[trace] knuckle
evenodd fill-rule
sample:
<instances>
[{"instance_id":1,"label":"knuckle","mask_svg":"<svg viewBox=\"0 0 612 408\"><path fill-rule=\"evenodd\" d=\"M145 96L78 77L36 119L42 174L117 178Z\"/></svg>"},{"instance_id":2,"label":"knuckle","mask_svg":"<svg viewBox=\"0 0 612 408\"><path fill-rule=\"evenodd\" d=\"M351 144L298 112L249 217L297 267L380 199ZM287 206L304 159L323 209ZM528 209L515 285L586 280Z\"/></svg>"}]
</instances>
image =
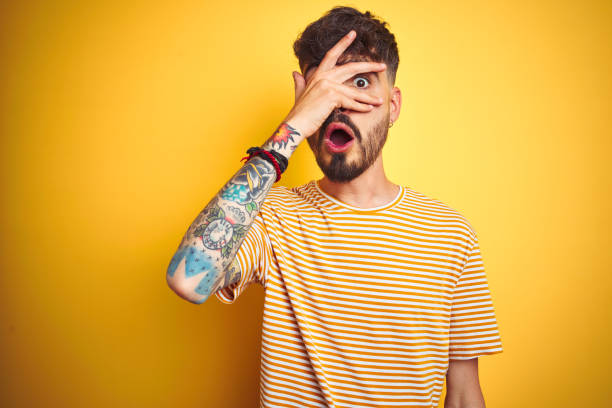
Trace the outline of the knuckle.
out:
<instances>
[{"instance_id":1,"label":"knuckle","mask_svg":"<svg viewBox=\"0 0 612 408\"><path fill-rule=\"evenodd\" d=\"M328 92L332 90L333 88L333 86L332 81L326 78L322 78L319 82L319 83L322 88Z\"/></svg>"}]
</instances>

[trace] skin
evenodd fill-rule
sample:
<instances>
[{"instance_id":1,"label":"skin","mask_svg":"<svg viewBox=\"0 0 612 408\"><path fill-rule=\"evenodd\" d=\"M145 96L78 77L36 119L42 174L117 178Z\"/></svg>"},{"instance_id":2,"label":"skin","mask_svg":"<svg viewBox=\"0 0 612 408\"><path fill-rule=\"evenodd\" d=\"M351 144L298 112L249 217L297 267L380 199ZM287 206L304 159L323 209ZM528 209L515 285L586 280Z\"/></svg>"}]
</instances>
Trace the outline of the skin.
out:
<instances>
[{"instance_id":1,"label":"skin","mask_svg":"<svg viewBox=\"0 0 612 408\"><path fill-rule=\"evenodd\" d=\"M369 96L382 103L372 103L370 107L361 103L348 105L336 105L333 109L340 108L358 128L364 138L370 137L371 129L382 120L388 118L390 124L398 119L401 107L401 91L391 83L389 78L384 69L368 69L370 62L352 62L347 62L339 67L347 67L346 72L352 64L358 64L364 68L359 77L367 78L369 85L365 88L359 88L354 91ZM335 182L324 177L320 181L320 187L328 194L350 205L360 208L369 208L384 205L396 197L399 187L387 179L383 168L382 155L379 155L371 167L359 176L348 182ZM318 67L304 67L304 74L294 72L296 97L306 101L313 91L313 85L325 80L325 77L321 78L321 68L328 69L328 61L323 60ZM285 120L294 127L311 136L318 130L323 121L315 123L310 126L303 124L299 115L306 109L316 107L296 105ZM347 162L354 162L361 159L356 140L347 153ZM332 153L323 148L319 153L324 161L331 160ZM353 85L357 77L349 76L345 81L344 86ZM341 53L339 48L329 51L337 61ZM350 44L353 39L345 36L339 43Z\"/></svg>"},{"instance_id":2,"label":"skin","mask_svg":"<svg viewBox=\"0 0 612 408\"><path fill-rule=\"evenodd\" d=\"M346 203L359 208L369 208L384 205L396 197L399 187L388 180L385 174L381 154L373 164L359 176L348 182L335 182L325 177L319 181L320 187L328 194ZM374 125L387 117L390 124L398 119L402 101L400 89L392 84L388 75L381 71L367 73L364 77L369 81L368 86L359 90L383 101L380 105L372 105L372 108L364 109L358 104L352 108L345 106L339 107L358 128L364 137L371 137L371 131ZM445 408L486 408L478 377L478 358L466 360L450 360L446 378L447 390L445 401ZM315 67L305 67L302 74L294 72L296 99L301 97L309 89L307 85L317 81L319 73ZM355 141L347 153L347 161L356 161L361 160ZM324 160L330 160L332 153L323 148L320 152L313 152ZM303 125L289 113L287 122L298 128ZM312 127L303 126L305 132L315 132ZM345 84L353 82L358 78L352 77ZM298 111L303 107L299 106L291 112ZM316 134L310 137L323 137ZM351 42L346 38L341 41ZM319 67L324 66L323 61Z\"/></svg>"},{"instance_id":3,"label":"skin","mask_svg":"<svg viewBox=\"0 0 612 408\"><path fill-rule=\"evenodd\" d=\"M478 367L478 358L464 360L450 360L449 367L446 378L446 383L447 391L444 404L444 408L485 408L485 401L479 384Z\"/></svg>"},{"instance_id":4,"label":"skin","mask_svg":"<svg viewBox=\"0 0 612 408\"><path fill-rule=\"evenodd\" d=\"M218 290L240 280L241 274L235 259L237 251L276 179L274 165L257 156L248 160L196 217L185 234L167 269L166 277L169 287L179 296L195 304L200 304ZM295 104L289 114L262 147L268 150L273 149L289 158L297 146L307 137L315 133L332 111L337 108L351 109L357 112L368 112L384 103L382 99L357 89L348 81L358 74L368 72L380 72L386 70L383 64L371 62L353 62L341 65L336 64L338 59L355 38L355 34L352 30L330 50L319 66L312 71L313 76L306 80L297 73L293 73L296 84Z\"/></svg>"},{"instance_id":5,"label":"skin","mask_svg":"<svg viewBox=\"0 0 612 408\"><path fill-rule=\"evenodd\" d=\"M189 227L168 267L166 275L168 285L178 296L199 305L218 290L240 280L241 272L236 260L236 253L277 177L273 165L259 157L254 157L245 164L224 186L200 213ZM391 83L384 64L367 61L338 61L355 37L355 32L351 31L329 50L319 66L305 67L301 73L293 72L295 88L295 103L287 116L268 140L261 146L265 149L273 149L289 158L299 144L308 137L321 137L320 127L335 109L341 110L360 131L364 140L372 135L374 126L388 120L390 125L398 119L402 100L400 90ZM324 177L318 183L326 193L354 207L369 208L384 205L396 197L399 187L387 179L380 154L370 167L357 177L347 182L335 182ZM481 408L485 406L479 384L477 359L449 361L445 408ZM348 161L356 162L362 159L355 143L346 153ZM332 153L325 149L314 152L322 160L330 160ZM359 78L368 80L365 88Z\"/></svg>"},{"instance_id":6,"label":"skin","mask_svg":"<svg viewBox=\"0 0 612 408\"><path fill-rule=\"evenodd\" d=\"M276 179L276 175L273 165L259 157L254 157L241 168L198 215L185 234L167 269L166 277L169 287L182 298L196 304L201 304L214 292L239 280L241 276L235 255L267 194Z\"/></svg>"}]
</instances>

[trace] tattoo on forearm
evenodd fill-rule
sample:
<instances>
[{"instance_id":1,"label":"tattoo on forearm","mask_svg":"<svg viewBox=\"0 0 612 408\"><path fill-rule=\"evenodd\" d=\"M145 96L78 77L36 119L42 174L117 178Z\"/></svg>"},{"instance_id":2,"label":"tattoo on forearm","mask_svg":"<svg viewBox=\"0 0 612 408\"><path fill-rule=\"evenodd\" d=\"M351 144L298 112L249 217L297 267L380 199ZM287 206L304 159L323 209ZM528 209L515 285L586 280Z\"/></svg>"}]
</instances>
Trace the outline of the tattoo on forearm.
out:
<instances>
[{"instance_id":1,"label":"tattoo on forearm","mask_svg":"<svg viewBox=\"0 0 612 408\"><path fill-rule=\"evenodd\" d=\"M197 295L197 303L202 303L211 293L240 279L241 274L235 255L264 200L276 179L276 174L271 164L258 157L254 157L246 163L222 189L219 193L198 215L189 228L171 261L167 271L169 278L173 278L182 260L185 259L185 279L199 279L198 285L188 285ZM194 278L200 274L205 274L200 278Z\"/></svg>"},{"instance_id":2,"label":"tattoo on forearm","mask_svg":"<svg viewBox=\"0 0 612 408\"><path fill-rule=\"evenodd\" d=\"M210 224L203 224L197 227L194 231L193 236L201 239L204 247L214 250L221 250L221 255L226 259L232 252L233 246L244 237L248 228L247 226L235 223L233 223L231 218L226 216L222 208L217 207L208 213L207 221Z\"/></svg>"},{"instance_id":3,"label":"tattoo on forearm","mask_svg":"<svg viewBox=\"0 0 612 408\"><path fill-rule=\"evenodd\" d=\"M238 263L236 259L234 259L234 261L228 270L225 276L225 279L224 286L227 286L231 284L240 280L241 276L240 268Z\"/></svg>"},{"instance_id":4,"label":"tattoo on forearm","mask_svg":"<svg viewBox=\"0 0 612 408\"><path fill-rule=\"evenodd\" d=\"M236 175L233 180L224 187L221 192L221 198L228 201L231 201L244 206L250 216L253 211L258 210L258 203L262 202L269 189L276 179L276 174L269 164L262 159L256 158L257 160L252 159L243 166Z\"/></svg>"},{"instance_id":5,"label":"tattoo on forearm","mask_svg":"<svg viewBox=\"0 0 612 408\"><path fill-rule=\"evenodd\" d=\"M241 223L243 223L246 221L246 217L243 211L236 207L227 206L227 210L231 215L234 219Z\"/></svg>"},{"instance_id":6,"label":"tattoo on forearm","mask_svg":"<svg viewBox=\"0 0 612 408\"><path fill-rule=\"evenodd\" d=\"M185 276L188 278L210 270L213 266L212 258L208 255L198 250L192 246L186 246L176 252L172 259L168 269L168 273L173 276L176 269L181 260L186 259L185 270Z\"/></svg>"},{"instance_id":7,"label":"tattoo on forearm","mask_svg":"<svg viewBox=\"0 0 612 408\"><path fill-rule=\"evenodd\" d=\"M296 129L292 127L287 123L283 122L277 129L270 139L273 148L284 149L290 142L294 142L294 136L299 136L300 134Z\"/></svg>"}]
</instances>

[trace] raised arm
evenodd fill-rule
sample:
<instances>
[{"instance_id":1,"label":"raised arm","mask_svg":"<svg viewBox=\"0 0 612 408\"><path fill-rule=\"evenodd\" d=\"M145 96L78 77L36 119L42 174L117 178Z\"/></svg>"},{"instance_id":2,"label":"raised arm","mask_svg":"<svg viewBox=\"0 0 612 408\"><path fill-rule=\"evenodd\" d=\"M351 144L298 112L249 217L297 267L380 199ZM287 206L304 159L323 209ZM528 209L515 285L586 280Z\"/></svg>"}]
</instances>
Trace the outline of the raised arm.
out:
<instances>
[{"instance_id":1,"label":"raised arm","mask_svg":"<svg viewBox=\"0 0 612 408\"><path fill-rule=\"evenodd\" d=\"M276 179L275 167L269 162L257 156L249 160L221 189L198 215L185 234L167 269L166 278L171 289L184 299L197 304L203 303L212 293L240 279L240 270L235 260L237 252L272 186ZM295 104L283 122L262 147L267 150L274 150L289 158L300 142L315 133L334 109L341 108L364 112L370 111L374 105L382 105L382 100L344 83L359 73L384 71L384 64L369 62L355 62L336 66L337 60L355 38L353 30L329 50L324 58L307 81L301 74L294 72L295 90Z\"/></svg>"},{"instance_id":2,"label":"raised arm","mask_svg":"<svg viewBox=\"0 0 612 408\"><path fill-rule=\"evenodd\" d=\"M236 263L231 267L238 249L267 195L276 179L276 172L273 164L257 156L249 160L221 189L199 214L188 229L170 263L166 275L168 284L180 297L197 304L203 303L213 292L240 279L240 271ZM300 133L288 124L283 123L263 147L268 150L274 149L288 158L303 138Z\"/></svg>"}]
</instances>

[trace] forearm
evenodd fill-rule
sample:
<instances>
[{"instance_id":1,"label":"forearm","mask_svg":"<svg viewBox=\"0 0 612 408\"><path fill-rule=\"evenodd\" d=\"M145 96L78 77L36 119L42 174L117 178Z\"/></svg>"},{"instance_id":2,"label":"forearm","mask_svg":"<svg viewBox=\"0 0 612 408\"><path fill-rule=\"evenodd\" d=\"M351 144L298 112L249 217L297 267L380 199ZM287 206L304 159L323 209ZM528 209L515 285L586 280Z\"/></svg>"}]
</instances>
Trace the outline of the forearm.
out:
<instances>
[{"instance_id":1,"label":"forearm","mask_svg":"<svg viewBox=\"0 0 612 408\"><path fill-rule=\"evenodd\" d=\"M446 401L445 399L444 408L486 408L485 405L484 401L479 402L463 403L449 403L447 399Z\"/></svg>"},{"instance_id":2,"label":"forearm","mask_svg":"<svg viewBox=\"0 0 612 408\"><path fill-rule=\"evenodd\" d=\"M450 360L446 378L446 395L444 403L444 408L485 408L485 402L480 385L478 373L478 358L462 360Z\"/></svg>"},{"instance_id":3,"label":"forearm","mask_svg":"<svg viewBox=\"0 0 612 408\"><path fill-rule=\"evenodd\" d=\"M276 179L276 173L273 165L257 155L247 162L221 189L199 214L189 227L167 269L166 277L169 286L181 297L196 304L203 303L212 293L240 279L240 271L235 261L236 254L264 201ZM290 156L301 139L299 133L284 123L262 147L268 149L274 148L286 157Z\"/></svg>"}]
</instances>

